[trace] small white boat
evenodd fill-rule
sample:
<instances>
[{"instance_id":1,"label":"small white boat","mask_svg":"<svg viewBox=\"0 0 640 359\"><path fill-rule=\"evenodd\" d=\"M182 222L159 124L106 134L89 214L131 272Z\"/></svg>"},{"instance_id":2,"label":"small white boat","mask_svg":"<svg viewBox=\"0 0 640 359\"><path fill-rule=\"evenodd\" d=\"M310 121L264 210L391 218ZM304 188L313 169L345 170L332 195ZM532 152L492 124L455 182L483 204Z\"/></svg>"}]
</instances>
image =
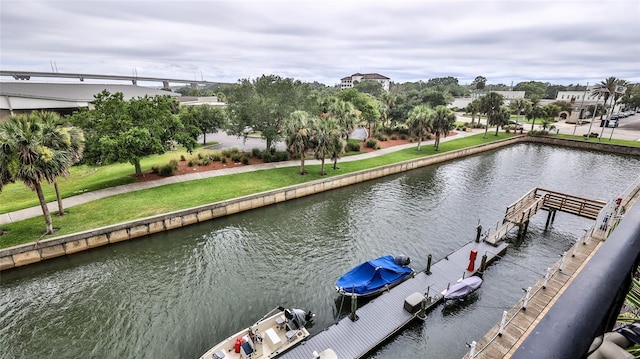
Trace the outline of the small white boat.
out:
<instances>
[{"instance_id":1,"label":"small white boat","mask_svg":"<svg viewBox=\"0 0 640 359\"><path fill-rule=\"evenodd\" d=\"M300 343L310 335L305 326L314 316L311 312L305 312L299 309L286 309L279 306L268 313L254 324L222 341L202 355L200 359L217 359L274 358Z\"/></svg>"}]
</instances>

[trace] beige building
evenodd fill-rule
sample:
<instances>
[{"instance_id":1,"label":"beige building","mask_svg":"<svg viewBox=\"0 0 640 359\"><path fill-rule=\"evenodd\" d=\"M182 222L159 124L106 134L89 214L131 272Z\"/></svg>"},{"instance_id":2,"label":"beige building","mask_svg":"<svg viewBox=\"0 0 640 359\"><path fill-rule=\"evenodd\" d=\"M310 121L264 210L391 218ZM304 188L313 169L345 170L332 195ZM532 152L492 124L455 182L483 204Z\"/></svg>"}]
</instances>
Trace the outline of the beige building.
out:
<instances>
[{"instance_id":1,"label":"beige building","mask_svg":"<svg viewBox=\"0 0 640 359\"><path fill-rule=\"evenodd\" d=\"M356 83L367 80L375 81L380 83L385 91L389 91L390 87L390 78L376 73L363 74L357 73L350 76L345 77L341 79L341 89L343 90L347 88L352 88Z\"/></svg>"}]
</instances>

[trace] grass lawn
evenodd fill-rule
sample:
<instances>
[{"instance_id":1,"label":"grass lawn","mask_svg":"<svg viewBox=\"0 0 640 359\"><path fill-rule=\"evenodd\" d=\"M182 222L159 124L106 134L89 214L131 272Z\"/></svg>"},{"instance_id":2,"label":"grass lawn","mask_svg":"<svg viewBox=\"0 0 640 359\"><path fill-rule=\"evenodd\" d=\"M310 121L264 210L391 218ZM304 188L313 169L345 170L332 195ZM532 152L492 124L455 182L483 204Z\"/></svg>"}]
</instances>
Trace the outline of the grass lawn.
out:
<instances>
[{"instance_id":1,"label":"grass lawn","mask_svg":"<svg viewBox=\"0 0 640 359\"><path fill-rule=\"evenodd\" d=\"M101 199L65 209L69 213L61 217L53 216L54 227L61 229L52 236L68 234L192 207L320 179L320 165L306 165L307 176L298 175L299 166L229 175L167 185ZM333 170L329 162L324 166L328 176L334 176L417 158L455 150L511 137L501 131L497 137L489 132L487 139L483 139L484 133L440 143L440 151L436 152L431 144L423 144L420 151L415 151L417 146L373 158L350 162L339 162L340 170ZM43 216L33 218L1 226L10 232L0 237L0 249L41 239L45 225Z\"/></svg>"},{"instance_id":2,"label":"grass lawn","mask_svg":"<svg viewBox=\"0 0 640 359\"><path fill-rule=\"evenodd\" d=\"M136 181L134 166L128 163L116 163L111 165L99 166L84 165L74 166L70 169L71 174L68 178L60 177L58 182L62 198L70 197L78 194L131 183ZM32 191L21 182L5 185L0 193L0 213L5 213L40 205L36 193ZM183 148L173 151L169 151L164 154L145 157L141 162L142 171L149 171L154 166L161 166L167 164L171 159L180 160L181 155L188 159L196 157L199 152L206 153L213 150L201 149L195 149L191 155ZM56 201L54 186L45 182L42 187L47 202Z\"/></svg>"},{"instance_id":3,"label":"grass lawn","mask_svg":"<svg viewBox=\"0 0 640 359\"><path fill-rule=\"evenodd\" d=\"M608 138L603 138L599 141L598 138L586 138L581 135L556 134L558 135L553 135L553 137L566 138L566 139L579 140L591 142L600 142L610 144L624 145L627 146L640 147L640 141L633 141L614 139L609 140Z\"/></svg>"}]
</instances>

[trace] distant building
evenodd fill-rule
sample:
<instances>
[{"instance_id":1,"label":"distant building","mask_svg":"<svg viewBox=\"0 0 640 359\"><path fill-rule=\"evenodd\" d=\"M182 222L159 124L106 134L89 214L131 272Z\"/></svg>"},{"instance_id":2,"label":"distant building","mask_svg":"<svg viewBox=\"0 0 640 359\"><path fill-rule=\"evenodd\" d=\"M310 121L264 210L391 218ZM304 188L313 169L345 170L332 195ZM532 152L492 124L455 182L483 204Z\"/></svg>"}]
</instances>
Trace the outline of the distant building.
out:
<instances>
[{"instance_id":1,"label":"distant building","mask_svg":"<svg viewBox=\"0 0 640 359\"><path fill-rule=\"evenodd\" d=\"M384 76L377 73L373 73L365 74L357 73L350 76L345 77L341 79L341 89L343 90L347 88L352 88L356 83L367 80L375 81L380 83L385 91L389 91L390 87L390 78Z\"/></svg>"},{"instance_id":2,"label":"distant building","mask_svg":"<svg viewBox=\"0 0 640 359\"><path fill-rule=\"evenodd\" d=\"M69 83L45 83L23 82L0 82L0 120L10 115L17 115L23 113L29 113L35 110L43 110L56 112L62 115L71 114L80 108L89 108L94 100L94 96L105 90L112 94L119 92L123 93L123 98L127 101L133 98L148 96L165 95L179 98L181 94L168 91L140 86L119 84L91 84Z\"/></svg>"}]
</instances>

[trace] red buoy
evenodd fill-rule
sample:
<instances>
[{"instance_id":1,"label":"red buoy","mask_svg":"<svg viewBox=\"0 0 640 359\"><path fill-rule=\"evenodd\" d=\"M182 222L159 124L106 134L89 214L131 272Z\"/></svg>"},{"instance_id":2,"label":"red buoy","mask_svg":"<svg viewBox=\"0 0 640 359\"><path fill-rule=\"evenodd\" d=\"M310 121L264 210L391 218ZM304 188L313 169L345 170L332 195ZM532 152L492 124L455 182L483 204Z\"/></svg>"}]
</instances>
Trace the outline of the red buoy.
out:
<instances>
[{"instance_id":1,"label":"red buoy","mask_svg":"<svg viewBox=\"0 0 640 359\"><path fill-rule=\"evenodd\" d=\"M242 340L241 338L237 338L235 342L235 347L234 345L235 353L240 353L240 349L242 344Z\"/></svg>"}]
</instances>

